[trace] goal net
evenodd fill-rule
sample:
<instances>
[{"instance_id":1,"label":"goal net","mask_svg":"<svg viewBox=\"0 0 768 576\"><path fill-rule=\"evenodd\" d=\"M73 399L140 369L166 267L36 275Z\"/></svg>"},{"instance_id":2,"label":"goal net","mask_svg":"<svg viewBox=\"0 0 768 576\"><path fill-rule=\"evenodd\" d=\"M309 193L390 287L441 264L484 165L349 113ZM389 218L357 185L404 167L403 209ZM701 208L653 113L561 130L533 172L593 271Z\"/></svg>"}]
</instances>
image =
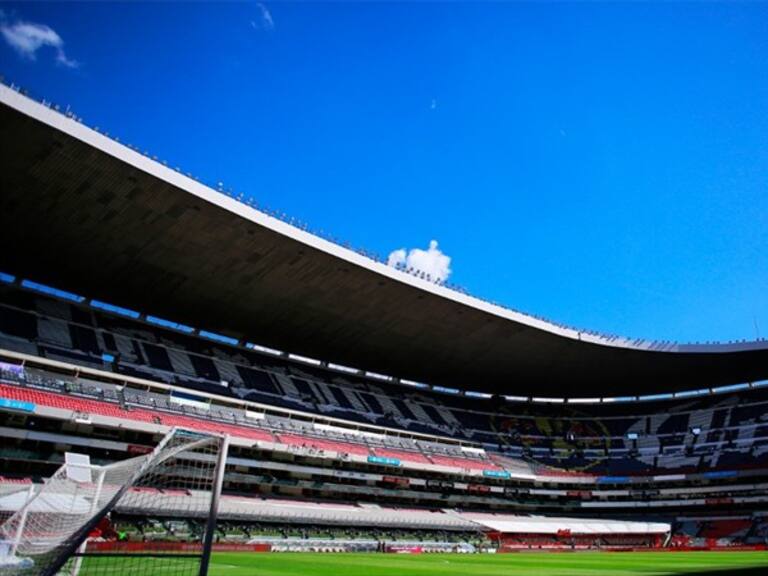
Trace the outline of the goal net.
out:
<instances>
[{"instance_id":1,"label":"goal net","mask_svg":"<svg viewBox=\"0 0 768 576\"><path fill-rule=\"evenodd\" d=\"M30 489L14 514L0 526L0 576L204 576L207 572L213 540L228 443L228 438L174 429L150 453L104 466L69 460L38 489Z\"/></svg>"}]
</instances>

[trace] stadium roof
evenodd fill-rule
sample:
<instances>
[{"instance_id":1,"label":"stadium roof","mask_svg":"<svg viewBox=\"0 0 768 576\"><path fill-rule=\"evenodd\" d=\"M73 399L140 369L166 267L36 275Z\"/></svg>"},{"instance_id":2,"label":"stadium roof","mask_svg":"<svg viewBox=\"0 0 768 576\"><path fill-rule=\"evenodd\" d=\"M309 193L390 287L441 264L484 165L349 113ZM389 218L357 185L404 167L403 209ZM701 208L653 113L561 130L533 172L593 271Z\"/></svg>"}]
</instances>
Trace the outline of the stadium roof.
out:
<instances>
[{"instance_id":1,"label":"stadium roof","mask_svg":"<svg viewBox=\"0 0 768 576\"><path fill-rule=\"evenodd\" d=\"M507 395L583 397L653 394L768 379L768 341L693 346L625 339L581 331L509 310L398 270L274 218L159 163L61 113L0 84L0 218L5 246L0 252L0 270L77 292L83 295L293 353L434 385Z\"/></svg>"}]
</instances>

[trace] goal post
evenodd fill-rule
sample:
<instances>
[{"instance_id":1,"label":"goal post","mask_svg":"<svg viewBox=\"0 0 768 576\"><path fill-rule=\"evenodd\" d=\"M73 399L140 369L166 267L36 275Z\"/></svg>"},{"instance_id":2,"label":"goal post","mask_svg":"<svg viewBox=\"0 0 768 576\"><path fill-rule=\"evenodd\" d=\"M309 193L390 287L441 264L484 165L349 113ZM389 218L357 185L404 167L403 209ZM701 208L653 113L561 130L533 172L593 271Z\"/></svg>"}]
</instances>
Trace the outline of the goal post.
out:
<instances>
[{"instance_id":1,"label":"goal post","mask_svg":"<svg viewBox=\"0 0 768 576\"><path fill-rule=\"evenodd\" d=\"M227 437L174 429L166 435L150 453L103 466L72 462L66 463L37 490L30 490L25 502L0 527L0 576L152 576L203 576L207 574L214 539L229 442ZM143 531L150 521L161 526L193 525L201 529L183 538L174 537L157 542L151 534ZM130 539L113 524L117 519L137 529Z\"/></svg>"}]
</instances>

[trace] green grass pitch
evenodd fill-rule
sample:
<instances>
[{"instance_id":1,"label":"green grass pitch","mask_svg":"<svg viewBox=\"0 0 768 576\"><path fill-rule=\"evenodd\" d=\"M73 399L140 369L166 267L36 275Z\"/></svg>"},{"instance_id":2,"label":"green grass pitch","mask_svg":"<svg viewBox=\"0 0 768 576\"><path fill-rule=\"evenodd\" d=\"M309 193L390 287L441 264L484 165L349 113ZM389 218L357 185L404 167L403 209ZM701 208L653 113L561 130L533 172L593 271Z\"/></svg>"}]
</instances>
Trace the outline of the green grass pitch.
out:
<instances>
[{"instance_id":1,"label":"green grass pitch","mask_svg":"<svg viewBox=\"0 0 768 576\"><path fill-rule=\"evenodd\" d=\"M756 574L768 573L768 552L579 552L575 553L525 553L490 555L431 554L421 555L330 553L215 553L212 559L209 576L523 576L636 576L701 574L711 570L720 575L739 574L739 569L758 568ZM153 560L152 567L145 570L126 559L102 559L89 559L79 576L116 576L142 574L157 576L173 576L183 573L194 574L196 570L182 568L180 559Z\"/></svg>"},{"instance_id":2,"label":"green grass pitch","mask_svg":"<svg viewBox=\"0 0 768 576\"><path fill-rule=\"evenodd\" d=\"M768 576L768 552L746 552L594 553L526 553L491 555L432 554L428 555L366 554L323 554L301 553L247 554L235 553L214 555L209 576L461 576L513 576L522 575L545 576L624 576L698 573L706 569L725 570L763 566Z\"/></svg>"},{"instance_id":3,"label":"green grass pitch","mask_svg":"<svg viewBox=\"0 0 768 576\"><path fill-rule=\"evenodd\" d=\"M768 574L768 552L621 552L529 553L486 555L432 554L417 555L397 554L345 554L228 552L213 554L209 576L641 576L672 574L702 574L712 570L719 576L732 574L738 576L740 569L757 568L749 574ZM197 573L197 561L170 558L141 559L87 558L79 576L119 576L125 574L148 576L174 576Z\"/></svg>"}]
</instances>

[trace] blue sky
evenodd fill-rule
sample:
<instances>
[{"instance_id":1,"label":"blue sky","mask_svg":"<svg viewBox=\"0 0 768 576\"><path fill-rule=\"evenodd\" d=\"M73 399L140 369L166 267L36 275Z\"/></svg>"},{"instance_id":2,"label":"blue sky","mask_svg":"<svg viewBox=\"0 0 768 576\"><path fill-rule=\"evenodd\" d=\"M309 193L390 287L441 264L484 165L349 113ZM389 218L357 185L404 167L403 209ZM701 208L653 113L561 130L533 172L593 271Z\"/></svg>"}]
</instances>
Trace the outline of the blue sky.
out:
<instances>
[{"instance_id":1,"label":"blue sky","mask_svg":"<svg viewBox=\"0 0 768 576\"><path fill-rule=\"evenodd\" d=\"M451 280L488 299L572 325L630 336L689 341L749 339L768 333L768 4L434 3L78 3L1 3L0 74L42 97L71 106L84 120L211 182L220 182L352 243L386 255L397 249L425 248L433 238L450 260Z\"/></svg>"}]
</instances>

